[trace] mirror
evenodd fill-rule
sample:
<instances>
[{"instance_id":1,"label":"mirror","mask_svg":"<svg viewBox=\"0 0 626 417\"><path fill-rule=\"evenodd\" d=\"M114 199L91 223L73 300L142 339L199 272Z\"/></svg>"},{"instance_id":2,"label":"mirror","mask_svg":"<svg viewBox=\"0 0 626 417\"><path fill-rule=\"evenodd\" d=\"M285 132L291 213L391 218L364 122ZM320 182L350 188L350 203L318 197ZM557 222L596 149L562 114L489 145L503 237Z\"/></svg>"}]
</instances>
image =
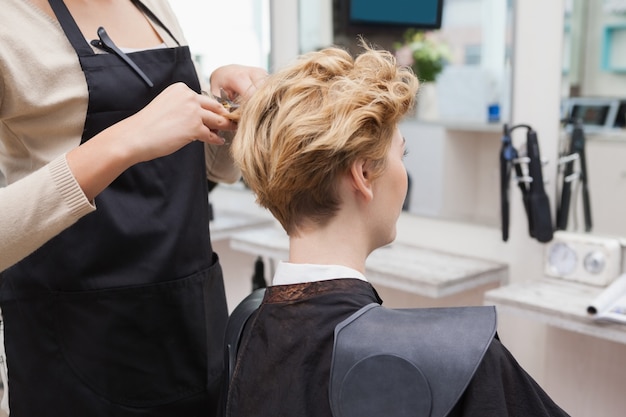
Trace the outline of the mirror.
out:
<instances>
[{"instance_id":1,"label":"mirror","mask_svg":"<svg viewBox=\"0 0 626 417\"><path fill-rule=\"evenodd\" d=\"M420 97L416 118L421 122L446 123L465 123L480 125L490 122L498 123L509 119L510 95L510 67L512 36L512 0L442 0L441 25L440 29L422 29L426 35L408 35L411 28L405 25L397 26L383 26L379 23L364 24L350 19L346 0L335 0L333 4L334 26L333 43L357 51L357 36L363 35L367 41L394 52L400 64L411 65L422 82ZM301 27L305 27L312 18L310 13L300 15ZM312 50L305 42L301 41L301 52ZM385 8L379 4L374 7Z\"/></svg>"},{"instance_id":2,"label":"mirror","mask_svg":"<svg viewBox=\"0 0 626 417\"><path fill-rule=\"evenodd\" d=\"M509 120L511 96L511 58L513 23L513 0L444 0L442 10L441 29L427 36L447 49L447 63L432 83L416 71L422 81L416 113L402 123L401 129L407 141L408 154L404 161L411 180L405 210L411 214L440 219L478 224L500 228L500 218L498 158L503 123ZM341 14L343 0L333 0L334 21L334 43L355 51L357 35L362 34L368 41L391 51L397 51L404 41L405 29L371 27L351 29ZM399 62L402 56L396 52ZM301 20L308 17L301 15Z\"/></svg>"},{"instance_id":3,"label":"mirror","mask_svg":"<svg viewBox=\"0 0 626 417\"><path fill-rule=\"evenodd\" d=\"M565 0L563 60L562 76L563 116L573 115L582 120L584 129L587 179L592 226L590 232L597 235L626 236L626 222L624 216L626 212L626 133L624 119L626 109L626 0ZM571 185L572 191L567 231L584 232L584 202L582 194L584 184L577 178L573 178ZM571 133L571 127L562 131L559 149L559 154L567 154ZM557 199L562 195L563 175L557 175ZM575 170L580 170L581 164L576 161Z\"/></svg>"}]
</instances>

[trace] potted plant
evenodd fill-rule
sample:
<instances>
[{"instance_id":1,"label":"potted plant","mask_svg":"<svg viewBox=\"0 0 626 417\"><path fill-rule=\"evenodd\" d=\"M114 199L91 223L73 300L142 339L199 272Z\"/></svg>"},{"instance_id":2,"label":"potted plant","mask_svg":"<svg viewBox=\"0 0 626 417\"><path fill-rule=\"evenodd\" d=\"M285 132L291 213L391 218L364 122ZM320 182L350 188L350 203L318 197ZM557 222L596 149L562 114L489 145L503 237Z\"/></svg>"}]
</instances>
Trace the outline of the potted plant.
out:
<instances>
[{"instance_id":1,"label":"potted plant","mask_svg":"<svg viewBox=\"0 0 626 417\"><path fill-rule=\"evenodd\" d=\"M415 29L408 29L404 34L404 43L395 43L396 55L399 65L410 66L421 81L425 83L436 81L436 77L443 69L450 57L450 52L447 44L437 37L437 33L433 31L422 31Z\"/></svg>"},{"instance_id":2,"label":"potted plant","mask_svg":"<svg viewBox=\"0 0 626 417\"><path fill-rule=\"evenodd\" d=\"M432 120L437 119L439 115L435 82L437 77L449 60L450 54L448 45L437 36L437 32L431 31L427 32L409 28L404 34L404 43L395 43L396 58L399 65L411 67L421 83L415 112L418 119Z\"/></svg>"}]
</instances>

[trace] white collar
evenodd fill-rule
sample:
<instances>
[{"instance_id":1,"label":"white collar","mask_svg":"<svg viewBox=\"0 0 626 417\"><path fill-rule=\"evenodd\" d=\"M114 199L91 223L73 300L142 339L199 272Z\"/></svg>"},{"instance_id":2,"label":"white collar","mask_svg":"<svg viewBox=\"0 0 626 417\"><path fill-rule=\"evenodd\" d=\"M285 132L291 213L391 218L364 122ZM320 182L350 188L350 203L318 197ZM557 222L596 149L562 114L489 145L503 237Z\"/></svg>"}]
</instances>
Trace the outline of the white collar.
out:
<instances>
[{"instance_id":1,"label":"white collar","mask_svg":"<svg viewBox=\"0 0 626 417\"><path fill-rule=\"evenodd\" d=\"M284 285L344 278L355 278L368 282L362 273L354 269L340 265L299 264L280 261L278 265L272 281L272 285Z\"/></svg>"}]
</instances>

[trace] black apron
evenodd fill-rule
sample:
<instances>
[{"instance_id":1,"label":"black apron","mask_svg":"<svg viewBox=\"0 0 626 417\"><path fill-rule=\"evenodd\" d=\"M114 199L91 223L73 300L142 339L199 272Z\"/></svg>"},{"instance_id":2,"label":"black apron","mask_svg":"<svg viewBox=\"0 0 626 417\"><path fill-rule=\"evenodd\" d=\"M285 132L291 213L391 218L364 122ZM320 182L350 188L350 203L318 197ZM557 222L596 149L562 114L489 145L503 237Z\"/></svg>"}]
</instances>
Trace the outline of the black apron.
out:
<instances>
[{"instance_id":1,"label":"black apron","mask_svg":"<svg viewBox=\"0 0 626 417\"><path fill-rule=\"evenodd\" d=\"M228 314L220 265L210 243L208 197L203 144L195 141L171 155L131 167L96 198L97 209L1 275L0 301L5 322L5 337L9 382L9 403L12 417L61 416L65 417L214 416L223 366L223 335ZM62 0L49 0L58 19L78 55L87 81L89 101L82 143L102 130L140 110L170 84L181 81L199 93L200 87L188 46L134 52L127 54L154 84L152 88L116 54L96 54L82 35ZM170 33L140 1L132 0L153 21Z\"/></svg>"}]
</instances>

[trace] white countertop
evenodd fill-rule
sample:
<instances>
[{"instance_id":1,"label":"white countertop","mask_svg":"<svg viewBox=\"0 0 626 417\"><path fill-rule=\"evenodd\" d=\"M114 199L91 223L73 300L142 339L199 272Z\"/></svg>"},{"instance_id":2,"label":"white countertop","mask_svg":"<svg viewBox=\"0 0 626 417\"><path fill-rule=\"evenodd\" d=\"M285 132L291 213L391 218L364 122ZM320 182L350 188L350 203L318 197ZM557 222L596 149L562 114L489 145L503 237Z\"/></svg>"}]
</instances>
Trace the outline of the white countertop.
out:
<instances>
[{"instance_id":1,"label":"white countertop","mask_svg":"<svg viewBox=\"0 0 626 417\"><path fill-rule=\"evenodd\" d=\"M452 295L491 283L506 283L508 279L508 267L503 264L419 247L402 243L395 243L372 252L366 263L366 277L371 282L411 293L434 298ZM232 249L277 260L288 260L288 237L282 229L272 226L232 234L230 244Z\"/></svg>"},{"instance_id":2,"label":"white countertop","mask_svg":"<svg viewBox=\"0 0 626 417\"><path fill-rule=\"evenodd\" d=\"M602 292L603 288L554 278L547 277L527 282L511 284L487 291L485 295L485 305L496 305L499 312L508 312L531 319L538 320L550 325L604 339L620 343L626 343L626 325L616 323L595 321L587 312L587 308L596 297Z\"/></svg>"},{"instance_id":3,"label":"white countertop","mask_svg":"<svg viewBox=\"0 0 626 417\"><path fill-rule=\"evenodd\" d=\"M248 213L229 210L220 210L214 212L214 219L210 223L211 241L217 241L230 238L232 234L245 230L257 227L266 226L272 223L272 220L264 217L255 216Z\"/></svg>"}]
</instances>

